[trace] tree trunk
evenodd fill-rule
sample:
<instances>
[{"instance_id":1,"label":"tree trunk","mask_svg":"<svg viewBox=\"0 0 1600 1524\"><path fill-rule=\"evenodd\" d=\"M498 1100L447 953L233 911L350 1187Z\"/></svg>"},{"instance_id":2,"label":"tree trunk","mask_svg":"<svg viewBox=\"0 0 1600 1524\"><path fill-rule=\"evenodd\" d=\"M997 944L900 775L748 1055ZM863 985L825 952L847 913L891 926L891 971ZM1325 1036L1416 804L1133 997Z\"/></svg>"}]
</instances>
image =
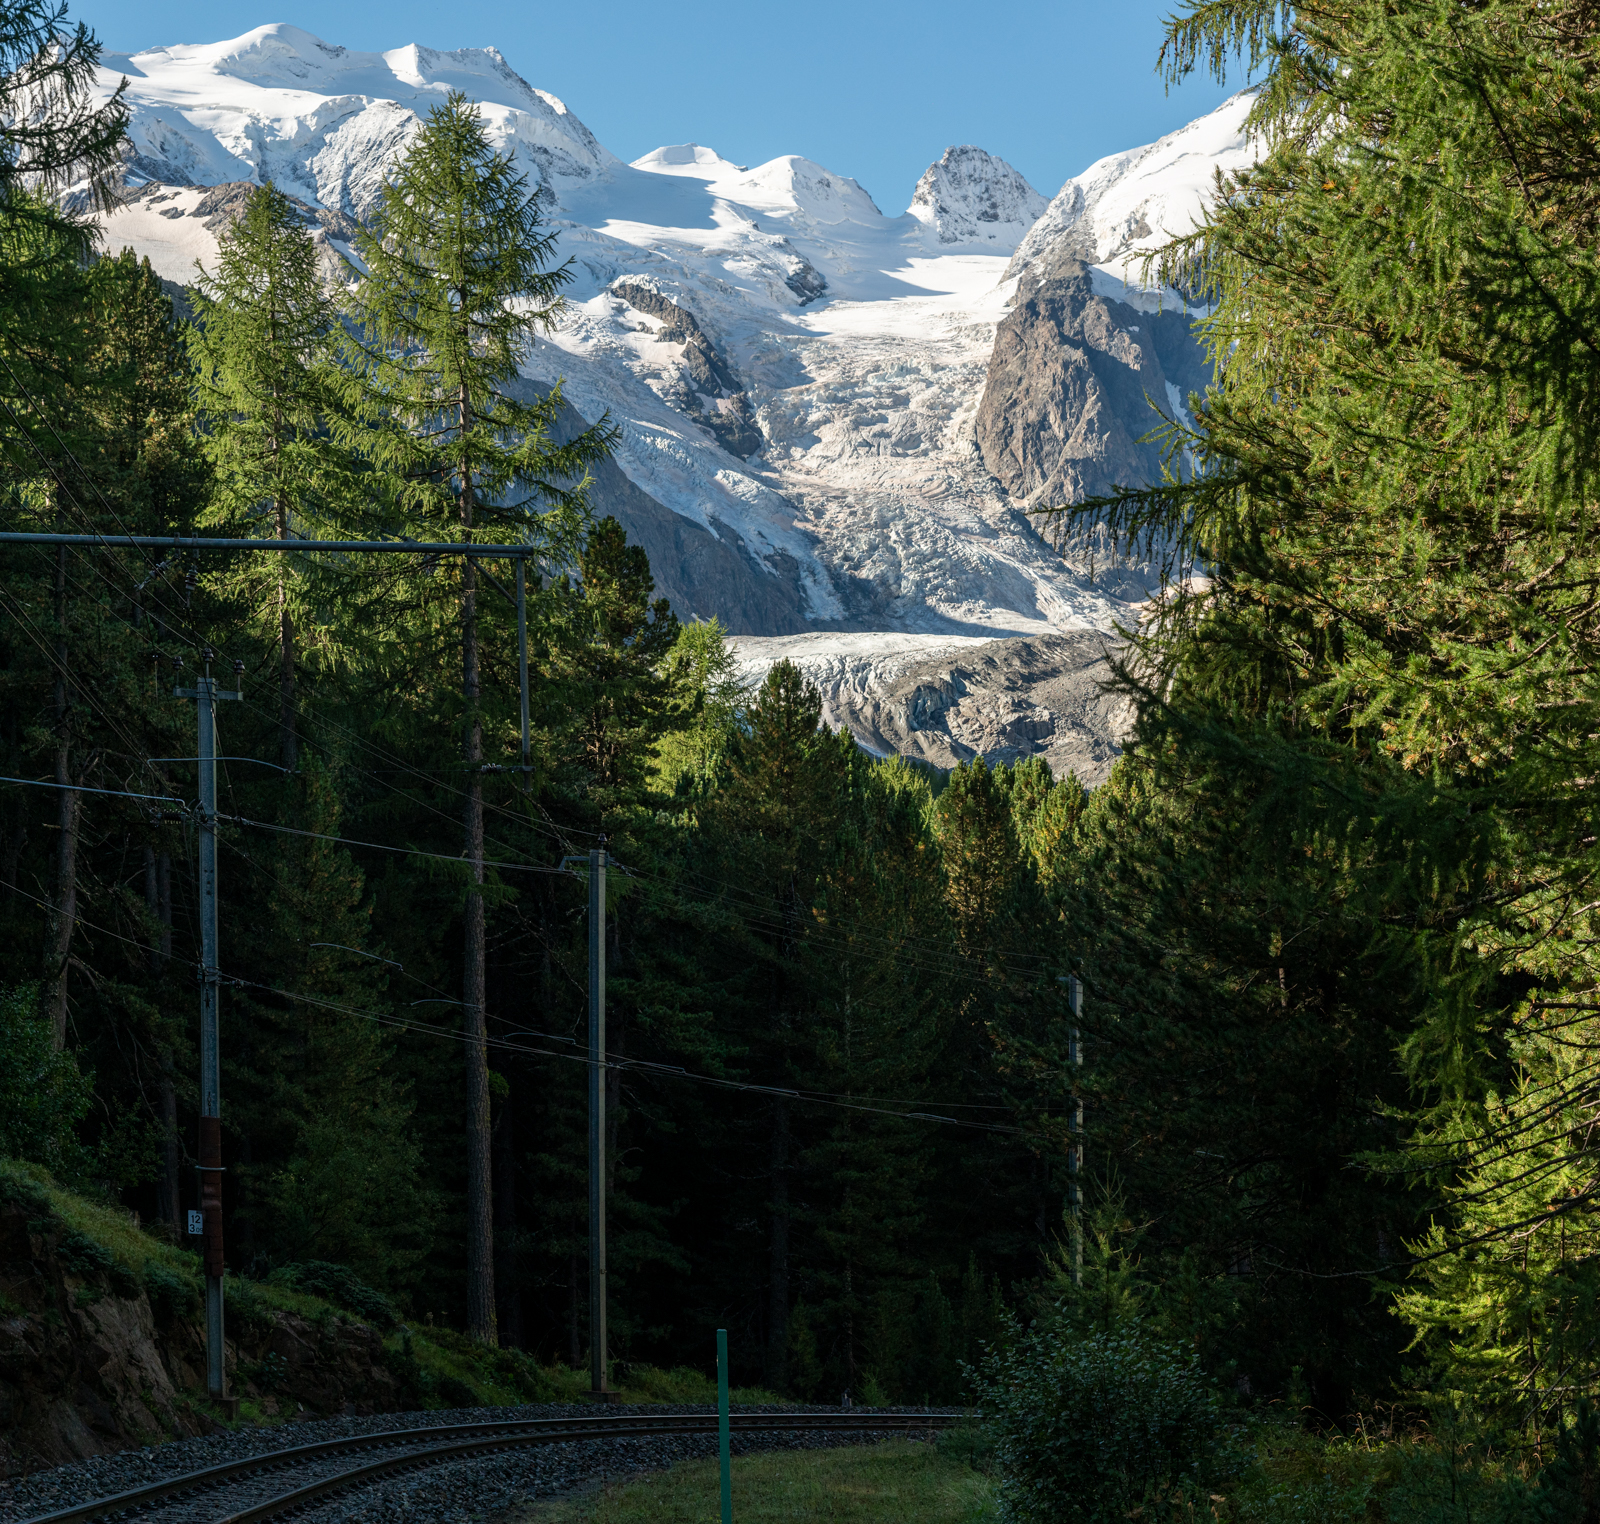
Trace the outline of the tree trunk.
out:
<instances>
[{"instance_id":1,"label":"tree trunk","mask_svg":"<svg viewBox=\"0 0 1600 1524\"><path fill-rule=\"evenodd\" d=\"M771 1143L771 1227L770 1232L768 1338L766 1385L781 1393L787 1384L787 1329L789 1306L789 1159L790 1145L788 1101L780 1096L774 1103Z\"/></svg>"},{"instance_id":2,"label":"tree trunk","mask_svg":"<svg viewBox=\"0 0 1600 1524\"><path fill-rule=\"evenodd\" d=\"M66 623L66 546L57 546L55 589L55 620L56 624L54 702L56 738L54 777L58 786L58 832L54 892L50 910L45 953L45 1006L51 1025L53 1047L57 1052L65 1048L68 1011L68 970L76 913L76 860L81 795L65 785L71 785L71 723L67 669L68 653Z\"/></svg>"},{"instance_id":3,"label":"tree trunk","mask_svg":"<svg viewBox=\"0 0 1600 1524\"><path fill-rule=\"evenodd\" d=\"M181 1244L183 1235L181 1196L181 1145L178 1132L176 1097L170 1053L162 1052L159 1086L162 1133L162 1170L157 1180L157 1215L160 1220L170 1226ZM148 910L157 930L149 951L149 966L153 979L161 975L171 951L170 859L166 853L157 853L153 846L146 845L144 852L145 895Z\"/></svg>"},{"instance_id":4,"label":"tree trunk","mask_svg":"<svg viewBox=\"0 0 1600 1524\"><path fill-rule=\"evenodd\" d=\"M164 961L170 959L172 951L172 931L171 864L170 854L162 850L157 856L157 886L158 900L157 915L160 929L159 952Z\"/></svg>"},{"instance_id":5,"label":"tree trunk","mask_svg":"<svg viewBox=\"0 0 1600 1524\"><path fill-rule=\"evenodd\" d=\"M514 1348L525 1348L521 1289L514 1261L517 1242L518 1210L515 1156L515 1102L517 1090L514 1083L500 1109L494 1124L494 1161L496 1276L499 1329L503 1345Z\"/></svg>"},{"instance_id":6,"label":"tree trunk","mask_svg":"<svg viewBox=\"0 0 1600 1524\"><path fill-rule=\"evenodd\" d=\"M472 866L464 917L464 983L468 1174L467 1187L467 1323L470 1336L493 1347L497 1342L492 1210L491 1115L487 1055L486 1006L486 920L483 893L484 825L481 765L483 758L475 562L467 556L463 570L462 607L463 691L466 713L464 759L466 763L465 854ZM463 465L460 478L459 508L464 539L470 542L474 508L471 470ZM470 427L470 403L464 386L459 399L462 436Z\"/></svg>"},{"instance_id":7,"label":"tree trunk","mask_svg":"<svg viewBox=\"0 0 1600 1524\"><path fill-rule=\"evenodd\" d=\"M159 1086L162 1110L163 1140L163 1170L158 1182L158 1212L164 1222L170 1225L178 1242L183 1243L184 1228L181 1192L181 1174L182 1154L178 1126L176 1095L169 1058L164 1058Z\"/></svg>"},{"instance_id":8,"label":"tree trunk","mask_svg":"<svg viewBox=\"0 0 1600 1524\"><path fill-rule=\"evenodd\" d=\"M580 1278L583 1272L583 1266L579 1253L571 1252L568 1261L569 1320L569 1368L576 1371L583 1365L583 1350L580 1308Z\"/></svg>"},{"instance_id":9,"label":"tree trunk","mask_svg":"<svg viewBox=\"0 0 1600 1524\"><path fill-rule=\"evenodd\" d=\"M297 764L296 684L294 658L294 627L287 594L287 578L280 555L278 584L280 668L280 761L285 770L292 772ZM289 539L289 522L287 506L280 496L277 501L276 526L278 540Z\"/></svg>"},{"instance_id":10,"label":"tree trunk","mask_svg":"<svg viewBox=\"0 0 1600 1524\"><path fill-rule=\"evenodd\" d=\"M28 838L27 819L26 790L12 790L9 816L0 847L0 888L10 891L15 889L20 860ZM5 757L8 772L16 773L20 769L15 760L17 745L17 717L14 711L5 717L4 724Z\"/></svg>"}]
</instances>

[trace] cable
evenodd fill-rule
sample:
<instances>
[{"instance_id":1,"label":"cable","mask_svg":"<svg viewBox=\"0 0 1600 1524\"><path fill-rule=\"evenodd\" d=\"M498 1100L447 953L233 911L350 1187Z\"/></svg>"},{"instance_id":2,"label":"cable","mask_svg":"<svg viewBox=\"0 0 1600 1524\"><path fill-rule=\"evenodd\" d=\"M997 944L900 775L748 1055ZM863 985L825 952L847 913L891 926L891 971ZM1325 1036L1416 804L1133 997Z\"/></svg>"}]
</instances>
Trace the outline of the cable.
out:
<instances>
[{"instance_id":1,"label":"cable","mask_svg":"<svg viewBox=\"0 0 1600 1524\"><path fill-rule=\"evenodd\" d=\"M906 1112L784 1088L725 1079L672 1066L605 1055L597 1067L620 1072L635 1070L663 1078L679 1079L727 1090L761 1094L907 1120L929 1122L1009 1135L1036 1136L1025 1129L922 1112ZM399 1029L462 1043L479 1040L464 1032L458 1032L405 1018L346 1006L340 1003L234 976L224 976L225 982ZM556 1058L591 1066L591 1059L583 1055L527 1046L491 1036L481 1040L491 1048L521 1055Z\"/></svg>"},{"instance_id":2,"label":"cable","mask_svg":"<svg viewBox=\"0 0 1600 1524\"><path fill-rule=\"evenodd\" d=\"M217 820L278 833L338 843L344 845L464 865L559 876L573 876L566 869L511 863L493 859L470 859L463 856L430 852L422 849L399 847L355 840L302 829L266 823L235 815L225 815L218 813Z\"/></svg>"},{"instance_id":3,"label":"cable","mask_svg":"<svg viewBox=\"0 0 1600 1524\"><path fill-rule=\"evenodd\" d=\"M51 781L0 777L0 783L18 784L76 792L107 795L175 804L186 812L192 808L183 801L165 796L155 796L125 791L96 788L73 784L62 784Z\"/></svg>"}]
</instances>

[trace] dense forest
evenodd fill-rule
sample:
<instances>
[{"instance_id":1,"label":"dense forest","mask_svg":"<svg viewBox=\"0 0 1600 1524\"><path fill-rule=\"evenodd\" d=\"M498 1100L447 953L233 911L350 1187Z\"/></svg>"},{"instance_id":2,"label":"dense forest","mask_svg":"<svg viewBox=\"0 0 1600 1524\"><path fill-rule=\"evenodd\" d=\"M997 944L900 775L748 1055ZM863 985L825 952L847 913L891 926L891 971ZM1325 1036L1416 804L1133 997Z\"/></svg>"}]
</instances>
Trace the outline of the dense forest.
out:
<instances>
[{"instance_id":1,"label":"dense forest","mask_svg":"<svg viewBox=\"0 0 1600 1524\"><path fill-rule=\"evenodd\" d=\"M1254 68L1263 157L1151 271L1194 302L1217 380L1165 429L1170 478L1072 508L1169 573L1118 668L1139 719L1109 782L1090 792L1032 762L934 772L864 754L787 663L744 690L717 623L679 624L618 523L588 513L585 472L611 447L608 421L564 438L559 400L518 384L518 360L558 317L564 276L532 192L491 149L471 101L452 97L408 144L341 280L329 280L294 204L263 185L181 303L133 255L97 247L89 214L117 182L120 112L86 102L95 41L39 0L7 0L0 29L0 444L5 528L85 534L432 541L528 547L531 761L523 770L512 563L482 556L7 545L0 553L1 1146L179 1236L195 1194L197 975L195 704L173 692L209 669L243 694L218 708L225 1206L231 1271L331 1260L425 1317L577 1367L586 1359L587 887L580 859L602 842L612 860L607 931L613 1352L620 1361L705 1364L710 1328L729 1327L737 1376L800 1397L957 1401L966 1365L1031 1325L1065 1338L1134 1321L1186 1346L1238 1404L1293 1403L1333 1426L1386 1402L1467 1412L1511 1445L1561 1432L1600 1379L1595 1128L1597 469L1596 70L1600 17L1585 1L1295 7L1203 0L1171 23L1162 68ZM1076 1059L1067 977L1085 989Z\"/></svg>"}]
</instances>

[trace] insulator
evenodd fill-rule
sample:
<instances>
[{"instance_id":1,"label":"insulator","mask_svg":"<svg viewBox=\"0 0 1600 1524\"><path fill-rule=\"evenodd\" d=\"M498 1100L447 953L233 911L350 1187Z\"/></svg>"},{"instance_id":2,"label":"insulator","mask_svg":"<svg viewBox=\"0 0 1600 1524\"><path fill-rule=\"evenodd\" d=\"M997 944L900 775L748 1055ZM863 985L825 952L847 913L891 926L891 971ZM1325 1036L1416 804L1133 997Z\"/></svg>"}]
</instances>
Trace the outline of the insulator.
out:
<instances>
[{"instance_id":1,"label":"insulator","mask_svg":"<svg viewBox=\"0 0 1600 1524\"><path fill-rule=\"evenodd\" d=\"M216 656L215 650L208 645L203 648L202 653L203 661L208 665L214 661Z\"/></svg>"},{"instance_id":2,"label":"insulator","mask_svg":"<svg viewBox=\"0 0 1600 1524\"><path fill-rule=\"evenodd\" d=\"M197 581L197 569L191 566L185 573L184 585L185 607L189 606Z\"/></svg>"},{"instance_id":3,"label":"insulator","mask_svg":"<svg viewBox=\"0 0 1600 1524\"><path fill-rule=\"evenodd\" d=\"M245 664L243 660L239 658L235 658L232 663L233 668L236 678L242 678L245 668Z\"/></svg>"}]
</instances>

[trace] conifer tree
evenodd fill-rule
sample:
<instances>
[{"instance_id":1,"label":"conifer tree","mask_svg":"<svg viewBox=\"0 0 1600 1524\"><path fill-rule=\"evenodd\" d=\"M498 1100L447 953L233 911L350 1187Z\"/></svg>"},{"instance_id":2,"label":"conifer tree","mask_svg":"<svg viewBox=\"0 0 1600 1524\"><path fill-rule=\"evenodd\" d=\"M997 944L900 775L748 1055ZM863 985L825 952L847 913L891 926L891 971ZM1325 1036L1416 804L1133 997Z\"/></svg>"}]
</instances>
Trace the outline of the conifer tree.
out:
<instances>
[{"instance_id":1,"label":"conifer tree","mask_svg":"<svg viewBox=\"0 0 1600 1524\"><path fill-rule=\"evenodd\" d=\"M82 23L67 27L67 0L11 0L0 9L0 238L8 258L0 262L0 292L10 296L13 278L28 273L32 262L24 252L30 239L67 238L82 255L95 237L92 225L62 211L54 198L72 186L80 203L99 210L110 206L127 125L124 79L106 102L96 101L92 93L102 49L97 39Z\"/></svg>"},{"instance_id":2,"label":"conifer tree","mask_svg":"<svg viewBox=\"0 0 1600 1524\"><path fill-rule=\"evenodd\" d=\"M1252 116L1267 150L1257 167L1224 186L1200 229L1164 254L1162 273L1208 306L1201 330L1219 366L1217 384L1168 435L1200 462L1194 477L1128 490L1083 511L1108 514L1124 546L1174 546L1172 584L1123 675L1142 703L1134 762L1176 830L1160 829L1187 903L1154 882L1160 852L1137 850L1154 943L1206 918L1244 955L1250 903L1259 906L1263 943L1215 982L1242 991L1245 966L1279 979L1286 1010L1308 1000L1358 1024L1354 1051L1370 1050L1384 1022L1401 1017L1406 1075L1430 1101L1398 1174L1448 1187L1458 1165L1483 1187L1466 1219L1516 1233L1517 1182L1570 1127L1587 1079L1550 1065L1545 1123L1504 1129L1487 1097L1511 1094L1506 1052L1522 1025L1566 1023L1594 989L1596 841L1588 825L1600 719L1591 673L1600 650L1593 496L1600 465L1600 352L1592 338L1600 291L1594 240L1597 89L1591 66L1600 20L1583 4L1445 6L1419 0L1298 13L1250 0L1204 0L1171 24L1166 61L1174 76L1242 50L1270 64ZM1427 1324L1455 1327L1464 1348L1520 1327L1483 1283L1435 1273ZM1226 847L1226 875L1182 851L1185 832ZM1536 1222L1544 1247L1560 1240L1566 1202L1551 1199ZM1448 1232L1428 1252L1467 1252L1472 1234Z\"/></svg>"},{"instance_id":3,"label":"conifer tree","mask_svg":"<svg viewBox=\"0 0 1600 1524\"><path fill-rule=\"evenodd\" d=\"M217 477L207 518L210 525L234 535L259 534L265 516L275 537L339 538L364 516L354 505L361 486L349 451L358 430L342 412L332 340L338 325L338 306L321 281L316 246L287 197L270 182L251 191L238 220L221 241L216 269L201 274L196 284L195 321L187 330L206 450ZM289 772L296 766L296 624L305 600L293 558L282 553L247 567L246 576L266 574L274 581L281 764Z\"/></svg>"},{"instance_id":4,"label":"conifer tree","mask_svg":"<svg viewBox=\"0 0 1600 1524\"><path fill-rule=\"evenodd\" d=\"M605 517L590 529L578 558L582 597L573 599L567 615L576 625L566 654L578 732L577 739L590 796L603 807L637 795L643 783L649 751L676 718L670 711L671 678L664 665L679 636L680 627L665 598L651 598L655 585L644 549L626 544L625 532L615 518Z\"/></svg>"},{"instance_id":5,"label":"conifer tree","mask_svg":"<svg viewBox=\"0 0 1600 1524\"><path fill-rule=\"evenodd\" d=\"M608 430L600 425L561 445L552 439L561 404L559 389L529 402L517 366L535 336L555 322L567 271L549 268L554 238L539 230L539 202L506 155L495 153L477 108L459 93L433 110L394 168L378 212L356 242L365 271L347 299L357 336L349 356L360 389L352 394L376 424L367 447L375 464L396 484L407 528L439 538L535 543L559 560L575 549L587 469L609 446ZM464 1003L468 1025L468 1327L476 1339L495 1343L489 1089L486 1038L482 678L476 564L468 557L458 574L465 770L464 855L472 870L464 905Z\"/></svg>"}]
</instances>

